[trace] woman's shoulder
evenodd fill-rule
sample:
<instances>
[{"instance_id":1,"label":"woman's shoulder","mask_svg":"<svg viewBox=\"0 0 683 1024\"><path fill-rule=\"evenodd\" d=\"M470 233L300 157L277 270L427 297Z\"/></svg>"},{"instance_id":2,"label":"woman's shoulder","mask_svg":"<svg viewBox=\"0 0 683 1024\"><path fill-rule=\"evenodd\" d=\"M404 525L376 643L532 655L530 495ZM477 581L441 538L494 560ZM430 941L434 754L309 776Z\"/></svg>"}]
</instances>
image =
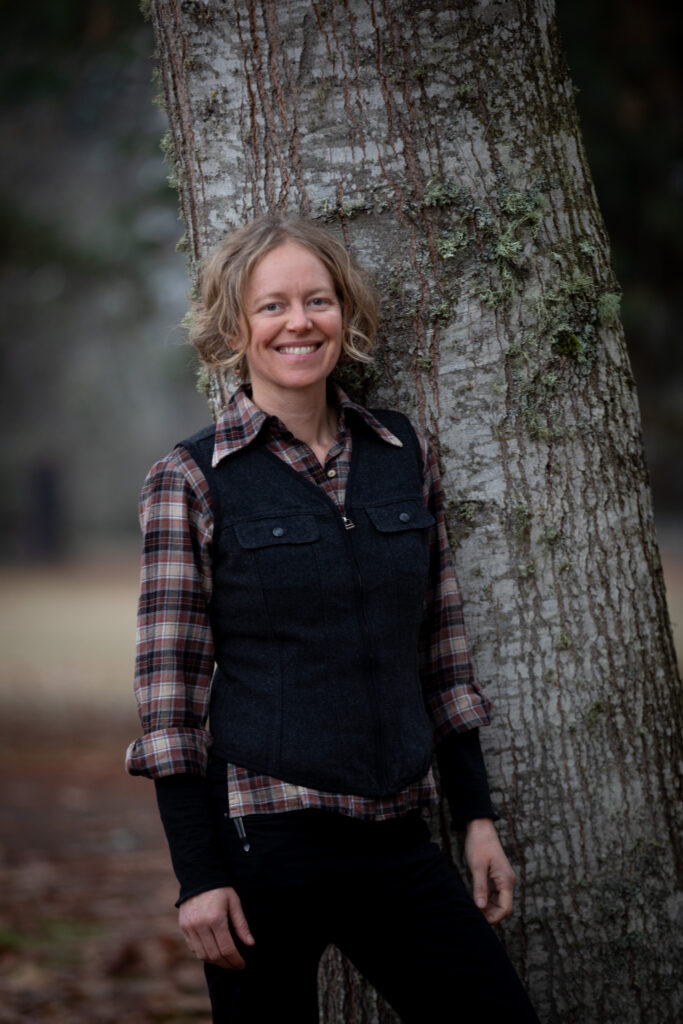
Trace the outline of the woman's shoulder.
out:
<instances>
[{"instance_id":1,"label":"woman's shoulder","mask_svg":"<svg viewBox=\"0 0 683 1024\"><path fill-rule=\"evenodd\" d=\"M204 492L206 488L205 477L196 457L197 451L192 449L188 442L200 443L209 438L212 447L215 427L207 427L187 439L176 444L170 452L153 463L145 479L143 487L143 495L149 496L153 493L159 495L192 492Z\"/></svg>"}]
</instances>

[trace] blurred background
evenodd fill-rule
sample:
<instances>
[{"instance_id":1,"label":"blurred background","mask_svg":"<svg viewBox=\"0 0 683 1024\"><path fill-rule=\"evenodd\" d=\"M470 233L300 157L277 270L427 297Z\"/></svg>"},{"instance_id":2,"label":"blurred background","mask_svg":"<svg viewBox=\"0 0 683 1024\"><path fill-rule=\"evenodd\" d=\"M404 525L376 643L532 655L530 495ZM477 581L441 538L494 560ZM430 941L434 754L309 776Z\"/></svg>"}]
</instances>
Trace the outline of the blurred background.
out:
<instances>
[{"instance_id":1,"label":"blurred background","mask_svg":"<svg viewBox=\"0 0 683 1024\"><path fill-rule=\"evenodd\" d=\"M0 459L0 759L2 763L0 825L0 1024L21 1020L69 1022L206 1020L200 968L187 962L170 909L175 896L149 784L122 774L123 749L139 729L130 693L138 568L137 498L147 468L172 442L207 421L206 401L195 392L193 362L177 326L187 308L185 259L174 249L182 231L159 145L167 123L154 101L151 27L140 16L137 0L52 0L22 5L2 0L0 223L1 385L5 442ZM665 575L680 651L683 620L683 406L682 271L681 20L678 7L660 0L559 0L558 16L577 96L584 137L623 292L623 321L638 385Z\"/></svg>"}]
</instances>

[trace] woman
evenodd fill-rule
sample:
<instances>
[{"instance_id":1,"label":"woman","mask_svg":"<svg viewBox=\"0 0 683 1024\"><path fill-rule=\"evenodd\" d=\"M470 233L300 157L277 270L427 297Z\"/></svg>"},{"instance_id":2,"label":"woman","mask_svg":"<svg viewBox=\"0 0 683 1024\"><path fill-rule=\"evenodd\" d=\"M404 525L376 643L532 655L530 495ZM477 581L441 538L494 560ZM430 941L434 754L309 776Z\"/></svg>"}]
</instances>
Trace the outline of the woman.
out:
<instances>
[{"instance_id":1,"label":"woman","mask_svg":"<svg viewBox=\"0 0 683 1024\"><path fill-rule=\"evenodd\" d=\"M230 235L204 267L191 335L205 364L233 369L241 382L216 425L184 441L151 469L142 495L143 561L136 688L145 735L128 752L128 771L154 777L158 801L180 887L179 922L189 946L205 965L215 1022L268 1021L283 1010L299 1022L318 1021L316 977L320 955L330 942L339 946L406 1020L431 1021L452 1005L457 1013L490 1011L489 1020L529 1022L538 1020L491 927L511 912L514 876L496 835L477 729L488 722L489 703L473 680L456 582L445 530L442 492L434 456L402 414L386 411L370 413L329 382L340 361L368 362L377 322L375 297L343 246L314 224L266 216ZM434 747L456 827L466 830L465 853L473 878L473 902L456 873L432 843L419 811L437 797L431 764Z\"/></svg>"}]
</instances>

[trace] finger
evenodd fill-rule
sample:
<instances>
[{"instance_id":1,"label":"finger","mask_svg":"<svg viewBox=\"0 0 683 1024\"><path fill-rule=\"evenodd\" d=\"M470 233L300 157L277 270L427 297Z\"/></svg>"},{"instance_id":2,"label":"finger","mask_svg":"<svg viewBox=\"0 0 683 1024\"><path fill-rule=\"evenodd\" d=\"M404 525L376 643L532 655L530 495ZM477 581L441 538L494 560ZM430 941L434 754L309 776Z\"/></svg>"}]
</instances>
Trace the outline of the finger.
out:
<instances>
[{"instance_id":1,"label":"finger","mask_svg":"<svg viewBox=\"0 0 683 1024\"><path fill-rule=\"evenodd\" d=\"M191 928L183 931L186 943L193 954L200 960L210 960L211 956L210 951L211 943L207 944L205 941L205 936L204 929L196 928Z\"/></svg>"},{"instance_id":2,"label":"finger","mask_svg":"<svg viewBox=\"0 0 683 1024\"><path fill-rule=\"evenodd\" d=\"M488 872L486 867L481 865L472 866L473 898L476 905L480 910L484 911L489 902Z\"/></svg>"},{"instance_id":3,"label":"finger","mask_svg":"<svg viewBox=\"0 0 683 1024\"><path fill-rule=\"evenodd\" d=\"M237 915L246 944L253 944L253 938L250 933L237 895L229 886L216 890L210 890L193 897L182 903L179 912L179 925L189 947L198 958L228 969L241 969L245 967L245 962L235 944L235 937L229 928L229 916L233 912ZM243 938L235 930L239 942Z\"/></svg>"},{"instance_id":4,"label":"finger","mask_svg":"<svg viewBox=\"0 0 683 1024\"><path fill-rule=\"evenodd\" d=\"M244 943L248 945L253 945L255 940L251 932L239 898L236 892L230 894L229 903L229 907L228 911L231 925L238 938Z\"/></svg>"},{"instance_id":5,"label":"finger","mask_svg":"<svg viewBox=\"0 0 683 1024\"><path fill-rule=\"evenodd\" d=\"M246 964L235 943L226 921L225 926L220 928L215 937L218 953L218 957L214 962L227 969L232 970L240 970L245 968Z\"/></svg>"},{"instance_id":6,"label":"finger","mask_svg":"<svg viewBox=\"0 0 683 1024\"><path fill-rule=\"evenodd\" d=\"M213 915L213 920L206 921L194 927L182 929L188 946L197 958L204 961L216 964L227 969L239 969L245 965L234 945L233 939L227 926L227 915Z\"/></svg>"},{"instance_id":7,"label":"finger","mask_svg":"<svg viewBox=\"0 0 683 1024\"><path fill-rule=\"evenodd\" d=\"M187 944L196 957L203 961L212 963L229 970L242 970L246 965L235 945L232 937L226 925L225 933L219 930L218 934L210 928L198 929L186 936Z\"/></svg>"},{"instance_id":8,"label":"finger","mask_svg":"<svg viewBox=\"0 0 683 1024\"><path fill-rule=\"evenodd\" d=\"M225 914L221 919L213 924L213 934L215 949L211 962L230 970L240 970L247 966L235 943L234 937L228 925L228 918Z\"/></svg>"},{"instance_id":9,"label":"finger","mask_svg":"<svg viewBox=\"0 0 683 1024\"><path fill-rule=\"evenodd\" d=\"M220 966L224 966L223 961L227 959L224 951L221 947L218 937L211 931L204 937L204 947L205 955L201 958L206 961Z\"/></svg>"},{"instance_id":10,"label":"finger","mask_svg":"<svg viewBox=\"0 0 683 1024\"><path fill-rule=\"evenodd\" d=\"M503 884L498 888L492 881L492 889L485 914L487 921L491 924L497 924L512 913L513 905L513 891L514 879Z\"/></svg>"},{"instance_id":11,"label":"finger","mask_svg":"<svg viewBox=\"0 0 683 1024\"><path fill-rule=\"evenodd\" d=\"M217 946L217 957L210 961L228 970L241 970L245 968L246 964L230 936L229 942L221 941Z\"/></svg>"}]
</instances>

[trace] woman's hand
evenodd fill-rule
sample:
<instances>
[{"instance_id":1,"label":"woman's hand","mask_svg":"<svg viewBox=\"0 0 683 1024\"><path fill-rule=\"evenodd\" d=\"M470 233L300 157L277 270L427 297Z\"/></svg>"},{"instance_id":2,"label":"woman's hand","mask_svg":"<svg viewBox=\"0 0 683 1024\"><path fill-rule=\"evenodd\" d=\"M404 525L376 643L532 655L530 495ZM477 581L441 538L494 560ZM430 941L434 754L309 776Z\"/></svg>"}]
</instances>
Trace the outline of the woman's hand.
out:
<instances>
[{"instance_id":1,"label":"woman's hand","mask_svg":"<svg viewBox=\"0 0 683 1024\"><path fill-rule=\"evenodd\" d=\"M492 820L487 818L471 820L467 825L465 844L465 856L473 881L473 896L475 903L490 924L497 924L510 914L512 910L515 875L503 850Z\"/></svg>"},{"instance_id":2,"label":"woman's hand","mask_svg":"<svg viewBox=\"0 0 683 1024\"><path fill-rule=\"evenodd\" d=\"M184 901L179 907L179 925L189 947L199 959L210 962L228 970L242 970L246 965L234 942L232 931L244 945L253 945L255 941L251 933L237 893L232 886L205 891Z\"/></svg>"}]
</instances>

